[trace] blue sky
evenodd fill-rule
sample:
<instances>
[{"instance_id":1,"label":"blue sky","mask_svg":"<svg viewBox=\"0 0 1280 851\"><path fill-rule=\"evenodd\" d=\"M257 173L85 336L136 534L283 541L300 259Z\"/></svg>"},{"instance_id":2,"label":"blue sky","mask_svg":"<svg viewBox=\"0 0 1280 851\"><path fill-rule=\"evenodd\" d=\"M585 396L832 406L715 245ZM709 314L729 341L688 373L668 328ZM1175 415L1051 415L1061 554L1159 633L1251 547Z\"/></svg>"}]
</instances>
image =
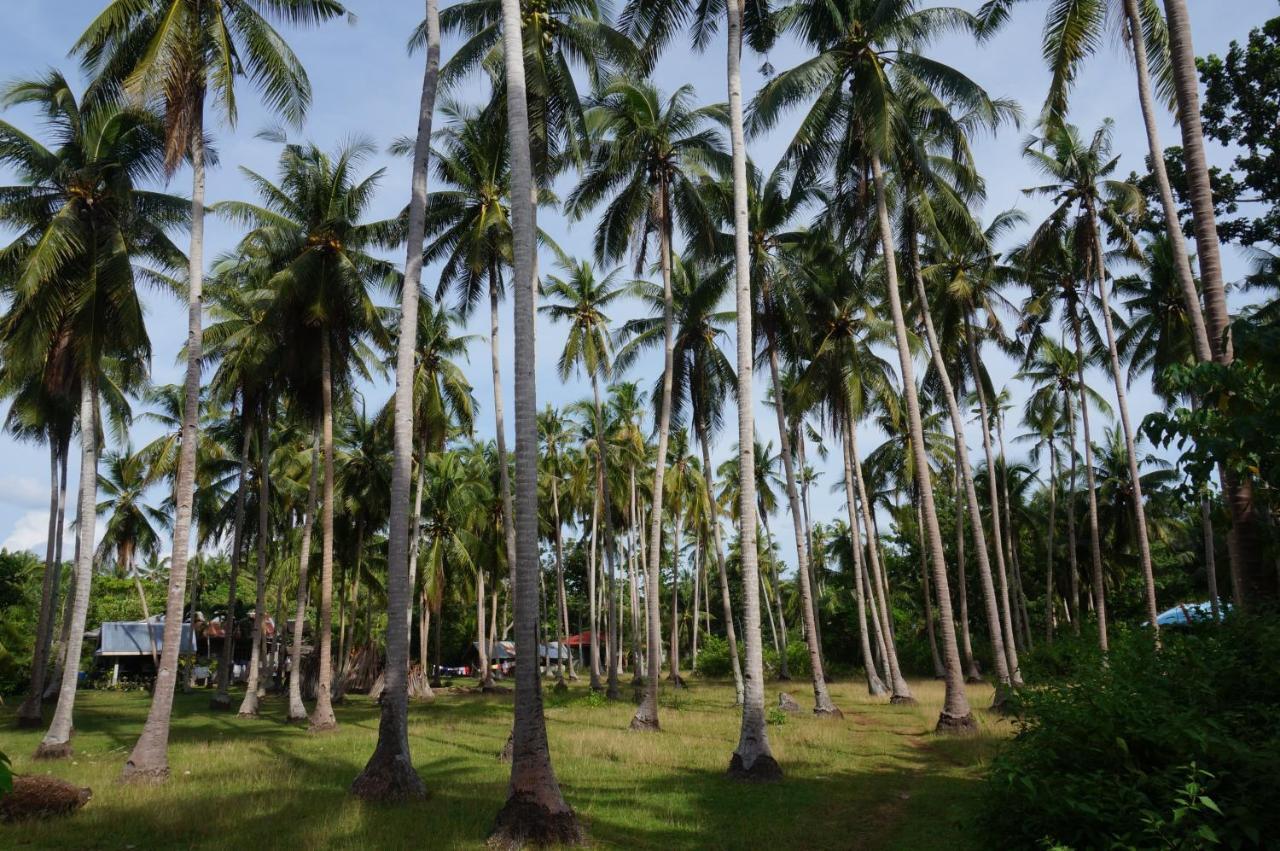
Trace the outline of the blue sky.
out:
<instances>
[{"instance_id":1,"label":"blue sky","mask_svg":"<svg viewBox=\"0 0 1280 851\"><path fill-rule=\"evenodd\" d=\"M316 96L305 128L289 135L330 148L351 137L367 137L383 150L391 140L414 131L421 80L421 57L408 57L404 42L423 12L418 0L349 0L358 21L286 34L308 69ZM1028 116L1036 115L1049 81L1039 53L1044 2L1028 2L1016 11L1008 28L981 48L958 36L939 42L933 54L970 75L996 96L1015 98ZM0 61L0 80L11 80L57 66L75 78L75 64L65 56L72 43L106 0L9 3ZM1091 130L1107 117L1115 119L1115 151L1122 156L1120 174L1140 169L1147 147L1138 110L1134 72L1116 40L1109 41L1078 79L1073 100L1072 122ZM43 549L47 519L48 455L44 449L0 438L0 547ZM245 86L241 94L238 127L211 126L221 164L208 178L209 201L251 198L238 165L272 176L279 146L254 137L257 131L274 123ZM996 137L978 139L974 148L988 187L987 214L1017 205L1034 221L1046 211L1043 202L1026 198L1020 190L1039 181L1019 155L1028 124L1021 129L1007 128ZM1275 0L1189 0L1197 56L1225 50L1232 39L1243 40L1250 29L1278 12ZM723 38L699 55L679 43L662 59L654 77L665 92L688 82L705 104L725 100ZM151 294L146 301L154 354L153 379L158 384L182 380L176 357L185 340L185 308L170 298ZM540 317L538 331L538 403L563 404L589 394L589 386L578 378L561 383L554 368L565 331ZM394 215L407 202L409 162L379 154L367 167L387 169L372 215ZM480 434L492 435L492 394L486 341L476 342L467 371L480 403ZM539 223L570 254L589 257L592 222L568 223L558 214L543 212ZM745 96L749 99L764 80L758 70L766 61L783 70L807 57L797 44L786 41L765 57L746 58ZM830 494L840 475L833 456L813 494L816 520L843 516L843 497ZM750 155L764 169L773 168L795 123L784 122L774 134L748 142ZM213 218L208 225L206 259L233 246L240 234L235 227ZM766 384L756 379L757 427L761 440L777 442L772 412L759 406ZM503 309L504 386L511 411L510 304ZM1149 385L1141 380L1130 391L1135 423L1154 406ZM658 357L641 360L627 377L649 390L662 361ZM998 386L1012 380L1013 364L991 353L988 365ZM12 108L2 117L30 132L40 129L30 111ZM1228 279L1238 278L1247 267L1244 257L1228 246L1224 257ZM389 383L364 388L369 410L376 410L390 395ZM775 525L785 559L793 563L794 548L785 523ZM454 93L464 101L484 98L483 85L478 79ZM880 443L885 436L868 427L858 437L864 453ZM1161 128L1164 145L1178 144L1177 127L1164 115ZM1105 398L1115 398L1108 376L1098 373L1092 381ZM179 172L169 186L174 193L189 193L189 174ZM716 459L727 457L737 434L721 434ZM133 443L138 447L154 436L144 422L134 428ZM471 333L487 335L487 316L480 310L471 322ZM1210 145L1211 163L1227 166L1231 153ZM635 314L635 304L623 304L611 316L617 324ZM423 281L433 287L436 270L428 268ZM979 0L959 0L962 7L976 10ZM0 169L0 186L13 178ZM453 44L446 39L444 54L448 58Z\"/></svg>"}]
</instances>

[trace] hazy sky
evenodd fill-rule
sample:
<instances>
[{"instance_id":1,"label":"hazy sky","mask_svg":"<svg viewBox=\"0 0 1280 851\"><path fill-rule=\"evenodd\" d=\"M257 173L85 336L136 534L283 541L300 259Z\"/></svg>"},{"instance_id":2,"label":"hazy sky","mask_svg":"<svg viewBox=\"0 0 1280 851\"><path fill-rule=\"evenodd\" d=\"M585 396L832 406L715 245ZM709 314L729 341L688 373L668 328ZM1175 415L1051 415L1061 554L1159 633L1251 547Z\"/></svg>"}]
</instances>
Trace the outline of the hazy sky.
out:
<instances>
[{"instance_id":1,"label":"hazy sky","mask_svg":"<svg viewBox=\"0 0 1280 851\"><path fill-rule=\"evenodd\" d=\"M333 23L317 31L284 31L310 73L315 98L306 127L289 135L330 148L352 137L366 137L383 150L391 140L414 131L421 81L421 58L406 55L406 37L423 14L422 3L405 0L350 0L356 23ZM976 79L994 96L1014 98L1033 119L1049 84L1039 51L1045 2L1028 2L1018 9L1002 34L981 48L958 36L939 42L932 54ZM106 0L46 0L8 4L0 61L0 80L12 80L58 66L77 80L76 64L65 57L68 49ZM1106 116L1115 119L1115 152L1122 155L1120 175L1141 169L1147 145L1138 110L1134 71L1115 39L1111 39L1080 76L1073 97L1072 122L1092 131ZM47 520L48 456L45 448L21 444L0 436L0 547L43 550ZM238 127L212 126L221 165L208 176L208 200L252 199L238 165L273 177L279 146L254 137L257 131L274 123L242 84ZM977 160L988 184L988 213L1019 206L1036 222L1046 205L1023 196L1021 189L1039 182L1019 154L1028 126L976 141ZM1250 28L1278 13L1275 0L1189 0L1197 56L1223 52L1232 40L1244 40ZM726 97L722 38L701 55L678 43L660 62L655 79L664 92L691 83L702 103L720 102ZM157 384L182 381L176 357L185 340L186 309L171 298L150 293L145 300L154 355L153 379ZM554 368L565 330L538 319L538 400L559 405L587 395L589 386L578 378L562 384ZM372 216L393 216L408 200L409 161L378 155L366 167L386 169ZM467 372L480 405L477 419L481 435L492 435L492 395L486 341L476 343ZM592 221L570 225L559 215L544 211L538 223L570 254L590 256ZM782 71L807 57L794 42L785 42L766 57L746 57L745 94L748 100L761 85L764 59ZM841 476L834 462L821 468L823 475L813 493L816 520L843 516L843 497L829 493ZM776 163L800 113L768 137L749 141L750 156L766 171ZM207 231L206 259L232 247L240 235L236 227L211 218ZM628 376L649 391L662 362L659 356L640 361ZM510 303L503 310L504 385L511 411ZM1130 394L1136 424L1153 406L1149 385L1139 381ZM40 137L39 124L29 109L11 109L2 118ZM757 429L762 440L777 443L773 413L757 405ZM991 354L989 363L996 385L1011 381L1014 365ZM386 382L365 389L368 410L378 410L391 394ZM1228 280L1240 277L1247 264L1230 246L1224 258ZM791 562L795 549L788 523L774 523L785 557ZM459 99L476 101L486 97L479 79L453 93ZM1163 115L1161 131L1165 146L1180 143L1173 119ZM885 436L869 428L858 439L865 454ZM136 448L155 435L145 423L137 423L132 438ZM716 459L729 456L737 432L720 436ZM487 334L487 311L480 310L470 323L472 333ZM1115 397L1107 376L1097 373L1092 381L1105 398ZM189 194L189 173L175 175L169 191ZM636 314L637 307L629 303L612 312L616 324ZM1230 153L1210 145L1210 162L1226 166ZM765 396L765 383L756 379L756 403ZM435 269L424 272L424 284L434 287ZM962 7L976 10L979 0L959 0ZM77 470L73 459L70 484L74 492ZM446 39L443 58L449 57L454 43ZM14 177L0 169L0 186Z\"/></svg>"}]
</instances>

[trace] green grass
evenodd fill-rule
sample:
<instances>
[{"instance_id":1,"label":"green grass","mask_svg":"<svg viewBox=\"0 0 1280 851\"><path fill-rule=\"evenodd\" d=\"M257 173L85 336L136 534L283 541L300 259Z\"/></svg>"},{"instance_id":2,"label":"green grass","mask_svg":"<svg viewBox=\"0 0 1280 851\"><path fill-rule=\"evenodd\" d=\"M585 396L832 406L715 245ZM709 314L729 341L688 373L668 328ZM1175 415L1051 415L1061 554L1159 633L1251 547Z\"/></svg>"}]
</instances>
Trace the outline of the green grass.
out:
<instances>
[{"instance_id":1,"label":"green grass","mask_svg":"<svg viewBox=\"0 0 1280 851\"><path fill-rule=\"evenodd\" d=\"M660 735L627 732L630 703L591 706L581 684L562 697L548 693L547 717L553 759L565 796L584 821L594 846L675 849L805 848L976 849L984 845L974 818L984 762L1009 725L983 710L975 710L983 732L973 740L942 740L930 733L943 694L940 683L913 682L920 707L897 707L869 699L858 683L833 684L833 697L847 715L842 722L799 716L769 728L774 753L787 775L780 786L743 786L724 777L740 722L728 684L695 683L686 691L664 690ZM162 787L125 786L118 775L148 710L146 693L85 692L78 696L73 761L34 764L29 757L43 733L15 729L11 707L0 707L0 750L10 754L19 773L48 772L94 789L87 808L69 819L0 828L0 848L463 848L480 846L504 797L509 768L495 759L510 729L511 697L440 694L433 703L412 705L410 736L416 765L432 794L428 802L406 807L370 806L348 797L345 789L362 767L376 740L377 707L358 694L337 709L340 731L320 737L284 723L284 699L268 698L262 719L247 720L208 711L208 692L177 696L170 754L172 779ZM969 696L976 708L990 704L990 688L972 685ZM809 695L804 681L786 684L804 706ZM768 683L766 700L775 704L780 684Z\"/></svg>"}]
</instances>

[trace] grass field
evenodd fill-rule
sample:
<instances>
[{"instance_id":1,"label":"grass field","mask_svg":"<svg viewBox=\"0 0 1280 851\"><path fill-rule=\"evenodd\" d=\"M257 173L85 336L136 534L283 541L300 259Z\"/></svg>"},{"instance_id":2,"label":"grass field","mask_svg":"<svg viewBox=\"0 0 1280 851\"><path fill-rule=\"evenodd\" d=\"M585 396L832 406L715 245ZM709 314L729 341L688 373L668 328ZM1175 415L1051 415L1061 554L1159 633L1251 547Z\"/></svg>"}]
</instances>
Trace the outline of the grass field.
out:
<instances>
[{"instance_id":1,"label":"grass field","mask_svg":"<svg viewBox=\"0 0 1280 851\"><path fill-rule=\"evenodd\" d=\"M738 733L731 685L695 682L687 691L663 690L660 735L628 733L631 704L593 705L583 684L564 695L548 695L547 719L554 762L566 798L581 816L596 847L675 849L977 849L984 845L975 817L983 764L1010 725L983 710L975 710L983 732L970 740L939 739L930 732L943 696L941 683L916 681L917 707L898 707L868 698L861 684L833 683L833 697L846 713L842 722L795 715L769 728L773 750L787 776L779 786L747 787L723 777ZM49 764L29 760L42 732L16 730L11 707L0 707L0 750L10 754L19 773L49 772L93 789L93 800L73 818L0 828L0 848L123 849L180 848L472 848L480 846L505 795L508 768L495 758L509 730L512 697L439 693L434 702L412 705L410 735L415 762L432 795L422 804L397 808L365 805L346 795L347 786L363 765L376 740L377 706L358 694L337 709L340 731L320 737L284 723L284 698L268 698L258 721L208 711L208 692L177 696L170 760L174 777L162 788L139 788L120 784L118 775L148 710L147 694L86 692L78 696L73 761ZM990 704L990 688L970 686L974 707ZM811 701L805 682L786 684L803 706ZM780 683L768 683L767 700L775 706Z\"/></svg>"}]
</instances>

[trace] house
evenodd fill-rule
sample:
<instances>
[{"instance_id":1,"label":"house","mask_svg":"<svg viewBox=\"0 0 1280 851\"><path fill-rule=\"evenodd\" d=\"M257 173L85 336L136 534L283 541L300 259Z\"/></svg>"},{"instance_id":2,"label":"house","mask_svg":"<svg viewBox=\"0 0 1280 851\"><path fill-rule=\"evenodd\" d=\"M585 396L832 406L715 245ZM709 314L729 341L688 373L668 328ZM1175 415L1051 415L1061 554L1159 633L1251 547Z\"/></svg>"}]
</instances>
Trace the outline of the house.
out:
<instances>
[{"instance_id":1,"label":"house","mask_svg":"<svg viewBox=\"0 0 1280 851\"><path fill-rule=\"evenodd\" d=\"M490 665L497 668L499 672L505 673L515 664L517 653L515 641L497 641L488 644L488 657ZM570 651L564 643L538 644L539 665L547 666L556 661L562 653L567 657ZM479 662L479 642L472 642L468 655L468 662L473 665Z\"/></svg>"},{"instance_id":2,"label":"house","mask_svg":"<svg viewBox=\"0 0 1280 851\"><path fill-rule=\"evenodd\" d=\"M94 659L112 667L111 684L115 685L119 680L122 667L126 673L138 676L153 677L156 672L156 661L163 648L164 615L155 615L149 621L127 622L104 622L96 632L98 644ZM197 650L191 623L183 623L180 656L194 656Z\"/></svg>"}]
</instances>

